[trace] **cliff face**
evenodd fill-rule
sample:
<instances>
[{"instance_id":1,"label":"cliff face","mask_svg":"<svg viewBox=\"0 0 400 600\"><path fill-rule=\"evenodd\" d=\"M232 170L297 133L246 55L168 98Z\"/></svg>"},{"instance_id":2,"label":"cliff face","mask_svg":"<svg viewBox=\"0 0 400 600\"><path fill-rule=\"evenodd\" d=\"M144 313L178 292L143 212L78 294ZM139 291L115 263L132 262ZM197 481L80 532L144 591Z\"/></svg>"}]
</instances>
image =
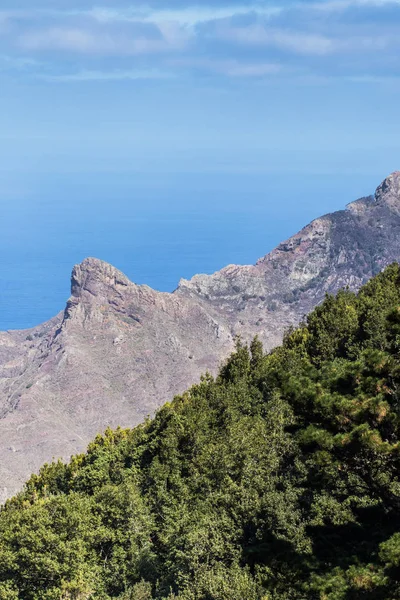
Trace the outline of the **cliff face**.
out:
<instances>
[{"instance_id":1,"label":"cliff face","mask_svg":"<svg viewBox=\"0 0 400 600\"><path fill-rule=\"evenodd\" d=\"M28 331L0 333L0 499L4 499L20 487L29 474L54 457L67 457L84 449L88 441L108 426L134 426L174 395L185 389L207 370L214 372L233 347L234 336L240 334L246 341L257 333L268 349L280 343L285 328L296 323L320 301L326 292L335 292L346 284L354 290L388 264L400 258L400 173L393 173L379 187L375 195L352 203L345 210L317 219L252 266L231 265L212 275L197 275L189 281L182 280L174 294L156 292L146 286L137 286L112 266L91 257L73 269L71 295L64 312L45 324Z\"/></svg>"}]
</instances>

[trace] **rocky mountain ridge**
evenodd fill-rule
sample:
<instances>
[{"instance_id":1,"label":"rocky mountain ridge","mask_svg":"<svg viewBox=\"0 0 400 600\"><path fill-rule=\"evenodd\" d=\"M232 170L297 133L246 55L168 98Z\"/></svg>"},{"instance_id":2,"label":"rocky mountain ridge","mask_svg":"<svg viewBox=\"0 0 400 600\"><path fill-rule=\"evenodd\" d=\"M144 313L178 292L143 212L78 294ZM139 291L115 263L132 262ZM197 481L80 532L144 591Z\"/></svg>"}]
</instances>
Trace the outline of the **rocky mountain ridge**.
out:
<instances>
[{"instance_id":1,"label":"rocky mountain ridge","mask_svg":"<svg viewBox=\"0 0 400 600\"><path fill-rule=\"evenodd\" d=\"M356 289L388 264L400 258L400 171L386 178L373 196L353 202L344 210L318 218L253 265L242 266L230 265L212 275L196 275L190 280L182 280L174 293L163 293L133 283L117 269L98 259L89 258L74 268L71 280L71 296L64 311L48 322L28 331L0 332L0 499L4 499L20 487L29 474L54 457L67 457L84 449L88 441L108 426L134 426L175 394L183 391L206 370L214 372L233 347L235 336L239 334L247 341L257 334L268 349L279 344L286 328L299 322L328 292L332 293L344 286Z\"/></svg>"}]
</instances>

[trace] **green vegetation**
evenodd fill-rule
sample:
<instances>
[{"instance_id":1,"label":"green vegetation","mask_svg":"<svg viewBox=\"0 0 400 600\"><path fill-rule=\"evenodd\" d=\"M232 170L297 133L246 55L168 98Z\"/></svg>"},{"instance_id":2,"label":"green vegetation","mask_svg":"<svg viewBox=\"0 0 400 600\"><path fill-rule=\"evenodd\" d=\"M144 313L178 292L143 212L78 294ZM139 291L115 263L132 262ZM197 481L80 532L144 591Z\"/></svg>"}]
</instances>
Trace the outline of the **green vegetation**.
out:
<instances>
[{"instance_id":1,"label":"green vegetation","mask_svg":"<svg viewBox=\"0 0 400 600\"><path fill-rule=\"evenodd\" d=\"M57 463L43 467L39 476L33 476L22 493L7 503L0 514L0 600L85 600L93 599L148 600L343 600L400 599L400 268L395 264L367 284L357 296L346 290L326 299L299 329L289 332L280 348L266 356L256 338L249 348L238 342L236 350L215 379L206 374L200 383L162 408L154 419L133 430L108 431L90 445L87 453L73 458L69 465Z\"/></svg>"}]
</instances>

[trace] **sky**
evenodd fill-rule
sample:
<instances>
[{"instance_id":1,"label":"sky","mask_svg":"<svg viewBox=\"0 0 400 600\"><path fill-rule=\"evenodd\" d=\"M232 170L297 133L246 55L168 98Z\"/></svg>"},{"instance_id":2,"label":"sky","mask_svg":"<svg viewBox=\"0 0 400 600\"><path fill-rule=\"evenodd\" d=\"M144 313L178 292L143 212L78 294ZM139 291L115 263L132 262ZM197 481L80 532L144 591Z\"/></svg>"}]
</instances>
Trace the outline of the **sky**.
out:
<instances>
[{"instance_id":1,"label":"sky","mask_svg":"<svg viewBox=\"0 0 400 600\"><path fill-rule=\"evenodd\" d=\"M380 177L399 166L400 130L398 103L400 87L400 2L395 0L355 0L215 1L151 0L145 4L114 0L104 3L69 0L19 0L2 0L0 12L0 137L0 193L23 194L37 174L132 171L153 173L157 171L196 172L346 173Z\"/></svg>"}]
</instances>

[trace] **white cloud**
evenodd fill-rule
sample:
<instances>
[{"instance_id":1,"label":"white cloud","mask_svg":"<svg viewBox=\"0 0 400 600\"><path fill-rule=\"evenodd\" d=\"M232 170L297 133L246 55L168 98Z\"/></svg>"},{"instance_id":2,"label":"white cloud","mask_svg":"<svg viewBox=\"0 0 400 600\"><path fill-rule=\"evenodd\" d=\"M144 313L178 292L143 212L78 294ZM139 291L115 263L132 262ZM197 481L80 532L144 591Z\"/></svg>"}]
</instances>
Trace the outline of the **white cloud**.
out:
<instances>
[{"instance_id":1,"label":"white cloud","mask_svg":"<svg viewBox=\"0 0 400 600\"><path fill-rule=\"evenodd\" d=\"M189 6L181 9L175 9L153 10L140 5L136 7L110 9L108 8L95 7L85 13L87 15L102 23L111 22L136 22L140 21L153 23L166 22L174 22L186 27L191 27L204 22L213 21L230 18L251 13L255 13L265 16L271 16L279 13L285 10L280 6L263 7L259 5L228 6L226 7Z\"/></svg>"},{"instance_id":2,"label":"white cloud","mask_svg":"<svg viewBox=\"0 0 400 600\"><path fill-rule=\"evenodd\" d=\"M395 29L396 23L366 24L361 18L359 25L353 15L347 23L345 15L339 19L331 19L331 15L318 12L340 10L350 6L373 5L381 6L398 0L316 0L305 2L298 0L273 1L275 6L267 6L268 0L249 5L243 0L241 5L215 8L198 4L180 9L153 9L143 4L128 6L116 6L109 0L109 7L82 8L75 10L35 9L16 11L0 11L0 33L5 54L13 55L18 47L22 54L36 56L36 52L48 52L62 74L66 69L62 61L74 54L81 71L71 75L59 75L66 80L134 78L132 71L126 71L126 57L142 56L141 65L159 68L165 61L174 58L187 59L186 65L229 77L267 77L277 73L319 73L322 61L314 58L335 55L335 67L329 59L323 61L327 71L348 73L350 63L354 72L367 73L379 68L378 62L384 60L388 70L395 71L400 40ZM23 57L7 67L0 57L0 69L28 69L29 65ZM296 14L288 12L285 22L285 10L296 7ZM96 67L100 71L92 71L94 56L97 60ZM101 57L107 57L110 61L103 65ZM2 34L1 23L6 23L6 31ZM110 65L119 71L107 72ZM207 23L207 27L195 27L202 23ZM221 45L225 46L222 60ZM194 59L187 58L189 50ZM274 64L275 60L281 62L282 66ZM246 14L246 18L234 19ZM279 13L278 19L272 18Z\"/></svg>"},{"instance_id":3,"label":"white cloud","mask_svg":"<svg viewBox=\"0 0 400 600\"><path fill-rule=\"evenodd\" d=\"M117 56L159 53L182 49L188 43L188 36L176 27L165 24L165 27L159 27L160 36L151 38L139 35L131 35L100 31L92 31L80 28L56 27L23 33L19 38L19 45L26 50L59 50L85 54L113 55Z\"/></svg>"},{"instance_id":4,"label":"white cloud","mask_svg":"<svg viewBox=\"0 0 400 600\"><path fill-rule=\"evenodd\" d=\"M233 62L222 65L221 72L225 73L227 76L236 77L262 77L270 75L275 75L281 72L281 68L280 65L265 63L259 63L249 64L232 61Z\"/></svg>"},{"instance_id":5,"label":"white cloud","mask_svg":"<svg viewBox=\"0 0 400 600\"><path fill-rule=\"evenodd\" d=\"M4 55L0 55L0 70L15 70L22 71L36 67L40 66L41 63L29 57L12 56Z\"/></svg>"},{"instance_id":6,"label":"white cloud","mask_svg":"<svg viewBox=\"0 0 400 600\"><path fill-rule=\"evenodd\" d=\"M389 76L369 75L361 75L357 76L351 76L345 77L346 80L355 83L361 83L379 85L384 84L391 83L400 84L400 76L393 76L387 75Z\"/></svg>"},{"instance_id":7,"label":"white cloud","mask_svg":"<svg viewBox=\"0 0 400 600\"><path fill-rule=\"evenodd\" d=\"M281 65L275 63L265 62L255 62L251 63L234 60L214 60L210 58L200 59L194 57L178 59L169 62L172 66L200 69L224 75L230 77L260 77L279 74L282 69Z\"/></svg>"},{"instance_id":8,"label":"white cloud","mask_svg":"<svg viewBox=\"0 0 400 600\"><path fill-rule=\"evenodd\" d=\"M145 4L133 4L129 6L113 6L110 0L110 6L93 6L92 8L72 9L62 10L64 9L34 7L29 9L0 10L0 22L16 19L35 20L45 17L60 19L67 17L88 17L101 23L120 22L146 22L173 21L185 26L194 26L200 23L225 19L252 13L265 17L274 16L290 8L313 9L325 11L343 9L354 6L382 6L390 4L400 4L400 0L327 0L303 2L292 0L278 1L274 4L261 3L225 6L201 6L200 2L177 9L153 9Z\"/></svg>"},{"instance_id":9,"label":"white cloud","mask_svg":"<svg viewBox=\"0 0 400 600\"><path fill-rule=\"evenodd\" d=\"M101 24L114 23L156 23L168 21L177 23L184 27L192 27L204 22L221 20L251 13L257 14L266 18L283 12L288 7L281 7L278 2L275 6L263 6L259 4L237 5L222 7L203 6L199 4L176 9L152 9L148 5L142 4L127 6L95 6L89 9L77 9L63 10L34 8L27 10L0 10L0 22L5 21L19 20L36 21L44 17L53 19L62 22L64 18L75 17L83 17L91 19Z\"/></svg>"},{"instance_id":10,"label":"white cloud","mask_svg":"<svg viewBox=\"0 0 400 600\"><path fill-rule=\"evenodd\" d=\"M54 27L47 29L28 32L20 36L19 42L22 47L28 50L46 50L50 49L65 50L71 50L75 52L81 52L88 53L97 51L101 48L109 47L110 41L106 35L100 39L89 32L75 28L70 28Z\"/></svg>"},{"instance_id":11,"label":"white cloud","mask_svg":"<svg viewBox=\"0 0 400 600\"><path fill-rule=\"evenodd\" d=\"M38 75L37 77L46 81L65 83L72 82L85 82L108 81L140 80L159 79L170 79L174 77L174 75L170 73L154 69L155 70L123 70L107 71L85 70L76 73L47 75Z\"/></svg>"},{"instance_id":12,"label":"white cloud","mask_svg":"<svg viewBox=\"0 0 400 600\"><path fill-rule=\"evenodd\" d=\"M322 55L330 53L334 50L334 42L330 39L322 35L310 33L304 33L293 31L269 28L259 24L243 27L237 27L225 26L217 29L217 36L223 39L247 45L256 46L271 46L301 54L309 54Z\"/></svg>"},{"instance_id":13,"label":"white cloud","mask_svg":"<svg viewBox=\"0 0 400 600\"><path fill-rule=\"evenodd\" d=\"M323 12L342 11L350 8L357 7L367 7L369 6L382 7L387 5L400 4L400 0L327 0L324 2L310 2L310 4L302 4L298 6L308 8Z\"/></svg>"}]
</instances>

